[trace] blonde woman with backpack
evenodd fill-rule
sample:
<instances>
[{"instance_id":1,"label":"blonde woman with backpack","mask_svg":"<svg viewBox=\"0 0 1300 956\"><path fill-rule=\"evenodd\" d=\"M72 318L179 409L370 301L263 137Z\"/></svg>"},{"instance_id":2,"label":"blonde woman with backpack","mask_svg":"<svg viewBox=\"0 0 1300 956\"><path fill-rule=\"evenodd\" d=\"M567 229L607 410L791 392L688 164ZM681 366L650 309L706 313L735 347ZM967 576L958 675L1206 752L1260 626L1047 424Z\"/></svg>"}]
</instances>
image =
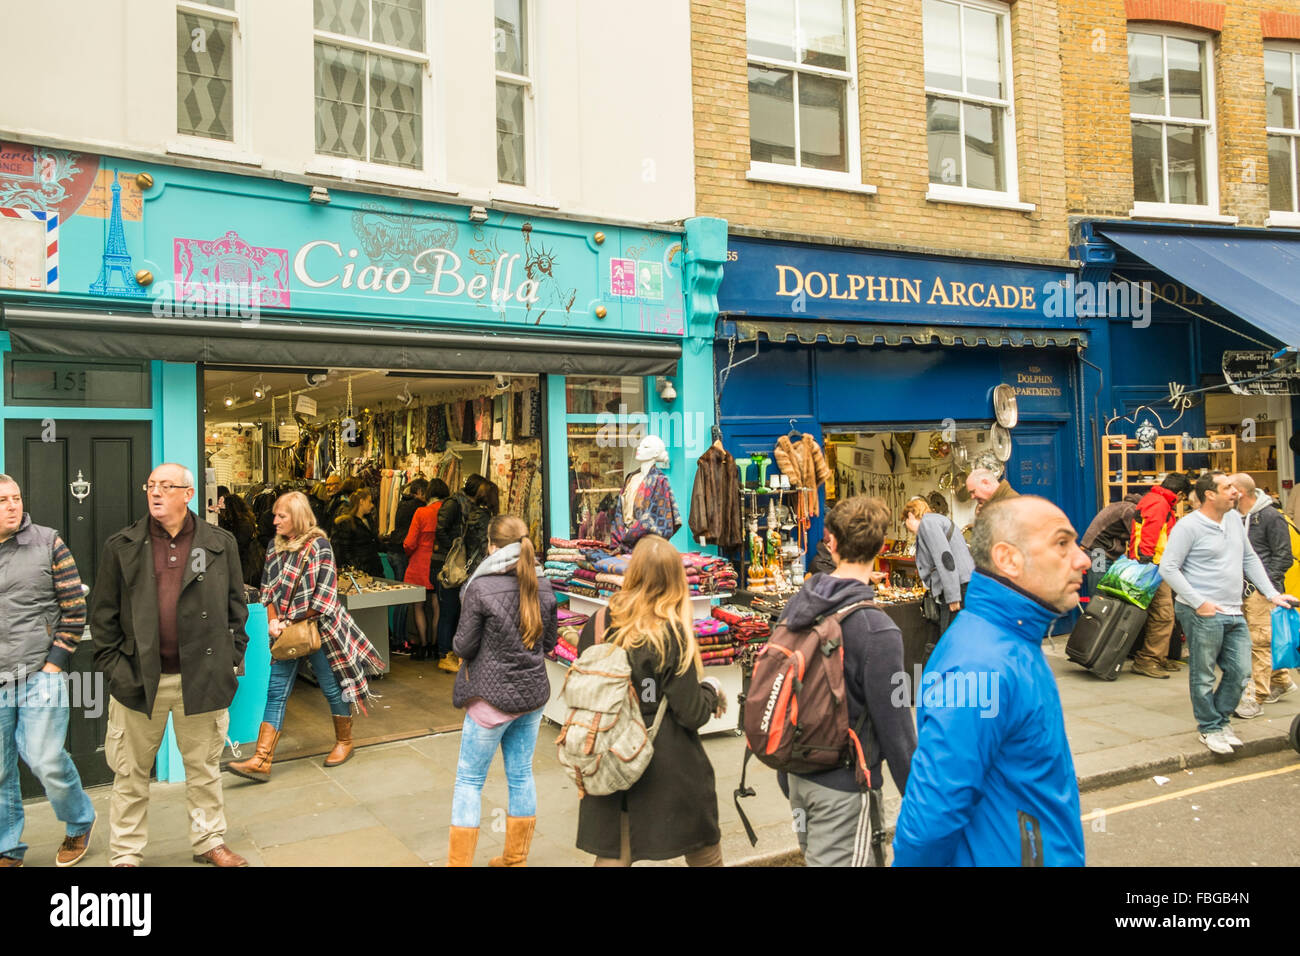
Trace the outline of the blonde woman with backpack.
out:
<instances>
[{"instance_id":1,"label":"blonde woman with backpack","mask_svg":"<svg viewBox=\"0 0 1300 956\"><path fill-rule=\"evenodd\" d=\"M635 544L622 589L611 599L608 612L595 615L581 633L578 654L602 640L622 647L628 656L645 726L652 727L661 702L668 708L653 743L654 755L640 778L627 790L603 796L585 795L580 802L577 847L596 856L595 866L628 866L636 860L664 860L684 856L689 866L722 866L714 771L699 738L698 729L726 707L716 679L703 677L703 667L693 628L689 590L680 554L665 538L650 534Z\"/></svg>"},{"instance_id":2,"label":"blonde woman with backpack","mask_svg":"<svg viewBox=\"0 0 1300 956\"><path fill-rule=\"evenodd\" d=\"M486 529L487 554L462 589L460 619L454 638L454 650L462 662L454 683L453 704L468 710L463 725L453 800L448 866L471 866L481 816L481 794L490 765L499 747L502 752L509 794L504 855L491 859L490 866L525 866L535 825L536 790L531 767L543 708L551 693L543 654L553 649L558 638L556 600L549 581L539 575L527 526L518 517L506 515L492 518Z\"/></svg>"}]
</instances>

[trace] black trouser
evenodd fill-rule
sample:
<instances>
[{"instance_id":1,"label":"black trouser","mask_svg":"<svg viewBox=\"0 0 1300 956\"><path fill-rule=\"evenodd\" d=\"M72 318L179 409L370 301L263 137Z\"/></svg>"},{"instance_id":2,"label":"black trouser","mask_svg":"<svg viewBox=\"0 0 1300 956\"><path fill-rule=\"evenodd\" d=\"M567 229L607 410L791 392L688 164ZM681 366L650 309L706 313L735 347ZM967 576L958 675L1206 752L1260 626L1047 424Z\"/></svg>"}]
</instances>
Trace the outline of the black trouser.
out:
<instances>
[{"instance_id":1,"label":"black trouser","mask_svg":"<svg viewBox=\"0 0 1300 956\"><path fill-rule=\"evenodd\" d=\"M951 611L947 603L940 603L940 615L938 625L938 632L940 637L946 632L957 612ZM961 604L964 606L966 594L969 586L969 582L961 586Z\"/></svg>"}]
</instances>

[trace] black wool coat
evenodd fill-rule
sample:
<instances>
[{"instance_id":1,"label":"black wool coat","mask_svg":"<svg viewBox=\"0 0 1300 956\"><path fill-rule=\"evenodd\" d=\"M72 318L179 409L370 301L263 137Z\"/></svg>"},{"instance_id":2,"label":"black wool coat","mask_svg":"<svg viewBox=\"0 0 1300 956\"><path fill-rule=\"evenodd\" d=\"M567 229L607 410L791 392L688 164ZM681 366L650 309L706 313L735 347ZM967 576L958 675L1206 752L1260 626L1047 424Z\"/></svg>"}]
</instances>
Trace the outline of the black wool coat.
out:
<instances>
[{"instance_id":1,"label":"black wool coat","mask_svg":"<svg viewBox=\"0 0 1300 956\"><path fill-rule=\"evenodd\" d=\"M177 611L183 703L187 715L227 709L238 687L234 672L243 659L248 640L245 628L248 615L237 543L230 533L201 520L196 522L191 555L185 569ZM110 694L127 708L149 715L152 711L161 674L159 646L157 587L149 530L148 515L107 540L88 604L96 667L107 676Z\"/></svg>"},{"instance_id":2,"label":"black wool coat","mask_svg":"<svg viewBox=\"0 0 1300 956\"><path fill-rule=\"evenodd\" d=\"M669 860L720 842L715 774L697 733L716 708L717 696L712 686L702 684L693 667L680 676L675 674L679 660L674 650L666 660L659 660L646 645L628 651L634 684L640 690L642 716L647 728L652 725L659 702L659 688L667 701L667 710L654 743L654 754L642 777L629 790L604 796L588 795L580 799L577 848L597 856L617 859L621 850L621 813L626 810L629 817L629 838L632 860ZM595 643L595 617L582 630L578 648L580 654Z\"/></svg>"},{"instance_id":3,"label":"black wool coat","mask_svg":"<svg viewBox=\"0 0 1300 956\"><path fill-rule=\"evenodd\" d=\"M485 574L464 585L459 622L452 648L463 661L453 687L453 706L462 707L477 696L506 714L528 713L546 704L550 696L550 687L543 654L554 649L558 639L557 604L550 582L544 578L537 578L543 631L531 649L524 647L519 629L519 583L515 570L502 573Z\"/></svg>"}]
</instances>

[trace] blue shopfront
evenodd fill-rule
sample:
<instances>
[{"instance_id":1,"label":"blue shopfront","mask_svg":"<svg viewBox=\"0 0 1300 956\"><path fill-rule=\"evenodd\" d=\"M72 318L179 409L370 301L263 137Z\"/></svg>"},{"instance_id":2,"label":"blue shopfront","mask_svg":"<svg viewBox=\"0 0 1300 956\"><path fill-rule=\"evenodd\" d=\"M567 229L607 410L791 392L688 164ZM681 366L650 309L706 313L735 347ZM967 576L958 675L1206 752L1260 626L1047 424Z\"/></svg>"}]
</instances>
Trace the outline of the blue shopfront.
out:
<instances>
[{"instance_id":1,"label":"blue shopfront","mask_svg":"<svg viewBox=\"0 0 1300 956\"><path fill-rule=\"evenodd\" d=\"M1151 479L1174 467L1193 472L1208 467L1250 473L1257 484L1294 512L1297 465L1293 436L1300 380L1293 358L1272 371L1273 357L1283 348L1300 346L1300 231L1148 222L1089 221L1075 225L1073 255L1082 263L1077 282L1080 289L1100 290L1096 312L1107 317L1093 324L1097 370L1089 369L1088 385L1099 394L1101 438L1097 482L1102 501L1116 500L1128 490L1145 490ZM1134 454L1139 436L1161 454ZM1127 441L1127 457L1117 451Z\"/></svg>"},{"instance_id":2,"label":"blue shopfront","mask_svg":"<svg viewBox=\"0 0 1300 956\"><path fill-rule=\"evenodd\" d=\"M0 468L21 480L33 518L63 530L89 582L105 537L145 514L142 484L153 463L170 459L192 468L201 486L194 505L202 513L220 484L242 493L284 483L305 487L332 471L368 466L410 476L443 468L459 479L480 469L501 486L502 509L523 511L538 539L575 533L585 500L573 496L574 472L583 465L615 487L634 464L623 417L707 423L679 431L667 471L685 518L691 464L710 441L712 343L725 234L716 220L693 220L678 231L546 218L358 191L356 184L330 183L328 188L9 144L17 159L0 173L0 298L4 376ZM254 607L248 668L232 711L232 740L255 738L267 677L264 620ZM103 708L80 710L69 741L88 781L103 781ZM179 755L165 748L159 755L159 778L179 778ZM83 671L93 667L87 645L76 660ZM319 432L321 438L304 453L303 438Z\"/></svg>"},{"instance_id":3,"label":"blue shopfront","mask_svg":"<svg viewBox=\"0 0 1300 956\"><path fill-rule=\"evenodd\" d=\"M726 449L737 457L772 456L777 440L790 433L807 433L825 450L834 477L819 491L823 515L826 498L865 492L885 497L897 517L907 499L919 494L964 525L975 508L964 493L964 474L983 463L999 470L1022 493L1038 493L1058 503L1077 524L1090 516L1091 490L1083 477L1092 469L1090 410L1080 384L1091 335L1084 325L1053 310L1070 273L1063 268L770 241L732 236L719 301L719 335L715 346L720 420ZM1018 420L1007 436L995 433L994 389L1006 384L1016 397ZM809 553L821 536L821 518L815 518L808 532ZM905 535L900 516L890 537Z\"/></svg>"}]
</instances>

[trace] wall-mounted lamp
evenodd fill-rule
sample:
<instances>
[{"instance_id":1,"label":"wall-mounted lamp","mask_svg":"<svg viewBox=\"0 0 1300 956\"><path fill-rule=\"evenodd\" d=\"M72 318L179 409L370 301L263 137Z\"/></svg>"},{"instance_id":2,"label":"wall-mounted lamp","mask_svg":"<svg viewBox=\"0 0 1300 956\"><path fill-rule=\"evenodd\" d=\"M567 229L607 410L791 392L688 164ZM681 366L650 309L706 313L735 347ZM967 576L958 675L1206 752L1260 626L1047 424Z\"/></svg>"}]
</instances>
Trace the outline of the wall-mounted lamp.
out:
<instances>
[{"instance_id":1,"label":"wall-mounted lamp","mask_svg":"<svg viewBox=\"0 0 1300 956\"><path fill-rule=\"evenodd\" d=\"M476 205L471 207L469 214L469 221L479 223L488 221L488 212L486 207Z\"/></svg>"},{"instance_id":2,"label":"wall-mounted lamp","mask_svg":"<svg viewBox=\"0 0 1300 956\"><path fill-rule=\"evenodd\" d=\"M328 189L323 186L316 185L311 187L309 198L310 202L318 204L330 204L331 198Z\"/></svg>"},{"instance_id":3,"label":"wall-mounted lamp","mask_svg":"<svg viewBox=\"0 0 1300 956\"><path fill-rule=\"evenodd\" d=\"M658 376L656 380L656 387L661 399L666 402L672 402L677 396L676 391L670 379L665 376Z\"/></svg>"}]
</instances>

